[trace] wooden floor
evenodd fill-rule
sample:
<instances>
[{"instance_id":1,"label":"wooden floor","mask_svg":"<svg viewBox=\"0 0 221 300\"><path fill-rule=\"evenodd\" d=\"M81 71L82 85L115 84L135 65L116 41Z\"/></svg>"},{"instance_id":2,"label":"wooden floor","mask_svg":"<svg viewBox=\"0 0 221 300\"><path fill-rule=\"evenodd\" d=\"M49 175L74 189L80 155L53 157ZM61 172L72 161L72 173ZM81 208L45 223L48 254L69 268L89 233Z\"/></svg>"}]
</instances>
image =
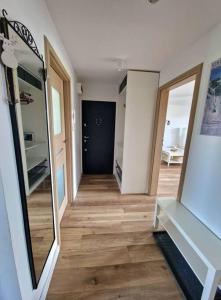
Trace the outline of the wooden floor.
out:
<instances>
[{"instance_id":1,"label":"wooden floor","mask_svg":"<svg viewBox=\"0 0 221 300\"><path fill-rule=\"evenodd\" d=\"M117 299L132 300L143 300L184 299L169 268L156 244L151 232L153 220L154 198L144 196L130 195L124 196L120 195L115 179L111 176L83 176L75 206L67 208L63 218L61 231L62 241L61 250L49 290L47 300L113 300Z\"/></svg>"},{"instance_id":2,"label":"wooden floor","mask_svg":"<svg viewBox=\"0 0 221 300\"><path fill-rule=\"evenodd\" d=\"M27 196L27 204L29 223L31 240L33 257L35 269L36 280L39 281L44 265L47 259L48 254L52 245L54 241L53 214L52 207L51 184L51 180L47 177L42 184L29 196Z\"/></svg>"},{"instance_id":3,"label":"wooden floor","mask_svg":"<svg viewBox=\"0 0 221 300\"><path fill-rule=\"evenodd\" d=\"M158 190L157 192L158 196L171 196L175 197L177 196L180 178L181 172L181 165L175 164L176 165L172 165L172 164L168 167L166 163L162 163L160 169L158 185Z\"/></svg>"}]
</instances>

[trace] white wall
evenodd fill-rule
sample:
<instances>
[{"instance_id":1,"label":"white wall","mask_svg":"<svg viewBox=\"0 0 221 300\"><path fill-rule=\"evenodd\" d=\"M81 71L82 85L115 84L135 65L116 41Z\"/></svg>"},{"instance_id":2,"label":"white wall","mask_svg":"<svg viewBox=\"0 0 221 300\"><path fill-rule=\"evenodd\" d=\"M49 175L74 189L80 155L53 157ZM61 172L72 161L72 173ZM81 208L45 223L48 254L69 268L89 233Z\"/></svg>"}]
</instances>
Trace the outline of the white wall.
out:
<instances>
[{"instance_id":1,"label":"white wall","mask_svg":"<svg viewBox=\"0 0 221 300\"><path fill-rule=\"evenodd\" d=\"M204 61L204 65L198 103L192 139L182 198L182 203L189 209L216 234L221 238L221 217L220 219L221 203L220 199L221 191L221 186L220 182L221 174L221 137L215 137L200 135L200 129L202 121L209 79L211 63L215 60L221 57L221 23L210 32L193 45L168 62L168 65L164 67L161 73L161 85L165 83L191 68Z\"/></svg>"},{"instance_id":2,"label":"white wall","mask_svg":"<svg viewBox=\"0 0 221 300\"><path fill-rule=\"evenodd\" d=\"M159 74L155 73L138 71L128 71L126 95L125 129L124 134L123 163L123 170L121 191L128 194L133 193L147 193L147 183L149 179L150 162L152 150L153 126L159 78Z\"/></svg>"},{"instance_id":3,"label":"white wall","mask_svg":"<svg viewBox=\"0 0 221 300\"><path fill-rule=\"evenodd\" d=\"M118 161L118 162L122 168L123 153L124 133L125 125L125 121L126 101L126 88L119 96L116 107L116 123L115 146L115 156ZM116 175L116 171L114 168L114 172Z\"/></svg>"},{"instance_id":4,"label":"white wall","mask_svg":"<svg viewBox=\"0 0 221 300\"><path fill-rule=\"evenodd\" d=\"M118 85L114 84L110 84L103 82L92 81L88 81L83 83L83 91L82 100L88 100L105 101L109 101L113 102L117 101L118 97Z\"/></svg>"},{"instance_id":5,"label":"white wall","mask_svg":"<svg viewBox=\"0 0 221 300\"><path fill-rule=\"evenodd\" d=\"M166 120L171 122L170 123L169 125L166 123L164 134L163 147L178 146L183 147L181 146L185 146L186 137L189 120L191 105L191 101L186 101L186 103L180 104L179 103L180 98L176 98L175 102L169 97ZM192 96L191 99L189 100L192 100Z\"/></svg>"},{"instance_id":6,"label":"white wall","mask_svg":"<svg viewBox=\"0 0 221 300\"><path fill-rule=\"evenodd\" d=\"M14 256L13 260L9 250L7 259L14 261L17 272L19 287L21 294L23 300L39 299L44 293L46 279L49 275L49 271L53 264L53 259L56 255L57 251L56 247L54 247L50 256L37 290L33 291L32 287L29 267L27 255L20 196L19 191L13 142L8 104L6 104L6 90L3 69L1 66L0 71L0 82L1 86L0 93L0 109L1 113L0 124L0 136L1 144L5 146L0 148L0 168L1 174L4 174L2 181L7 212L11 236L11 244ZM72 80L72 89L73 109L75 112L76 119L73 125L74 149L73 148L74 162L74 191L76 192L81 173L80 166L79 134L80 116L79 112L80 105L76 95L76 77L69 58L63 46L48 12L45 2L42 0L19 0L19 4L17 0L1 0L1 9L5 8L8 12L9 18L20 21L26 25L32 33L39 48L40 53L44 54L44 35L46 35L63 63ZM1 292L4 297L0 299L5 299L7 291L10 288L16 293L13 282L8 281L8 285ZM12 299L20 299L18 295Z\"/></svg>"},{"instance_id":7,"label":"white wall","mask_svg":"<svg viewBox=\"0 0 221 300\"><path fill-rule=\"evenodd\" d=\"M170 102L169 100L167 114L166 119L170 121L170 127L173 128L180 128L187 127L188 125L190 110L191 106L191 102L186 104L170 104Z\"/></svg>"},{"instance_id":8,"label":"white wall","mask_svg":"<svg viewBox=\"0 0 221 300\"><path fill-rule=\"evenodd\" d=\"M0 232L0 254L1 252L0 259L0 299L5 300L10 300L14 299L21 300L21 295L17 278L15 265L13 253L12 248L10 230L8 220L4 194L3 190L2 181L2 177L0 173Z\"/></svg>"}]
</instances>

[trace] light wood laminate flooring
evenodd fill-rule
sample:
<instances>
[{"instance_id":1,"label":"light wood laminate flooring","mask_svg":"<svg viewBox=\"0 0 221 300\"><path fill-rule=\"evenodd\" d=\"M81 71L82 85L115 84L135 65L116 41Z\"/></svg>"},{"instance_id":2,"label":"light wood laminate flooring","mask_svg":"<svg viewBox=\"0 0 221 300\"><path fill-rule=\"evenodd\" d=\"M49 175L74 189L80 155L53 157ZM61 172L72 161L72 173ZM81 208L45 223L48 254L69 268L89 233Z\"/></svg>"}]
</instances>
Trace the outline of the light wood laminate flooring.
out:
<instances>
[{"instance_id":1,"label":"light wood laminate flooring","mask_svg":"<svg viewBox=\"0 0 221 300\"><path fill-rule=\"evenodd\" d=\"M83 176L74 206L69 206L66 211L61 224L61 237L62 241L60 254L50 286L47 300L113 300L117 299L132 300L160 300L164 299L171 300L183 299L182 294L167 264L152 235L152 227L155 198L142 195L120 195L116 181L113 176Z\"/></svg>"}]
</instances>

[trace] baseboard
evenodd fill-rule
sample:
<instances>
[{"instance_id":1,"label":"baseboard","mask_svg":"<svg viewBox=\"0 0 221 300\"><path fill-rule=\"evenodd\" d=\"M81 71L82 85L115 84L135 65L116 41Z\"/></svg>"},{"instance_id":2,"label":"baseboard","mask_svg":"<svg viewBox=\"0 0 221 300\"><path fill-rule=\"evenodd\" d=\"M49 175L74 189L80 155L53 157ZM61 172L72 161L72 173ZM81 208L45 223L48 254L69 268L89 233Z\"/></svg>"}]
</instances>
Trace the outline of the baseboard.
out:
<instances>
[{"instance_id":1,"label":"baseboard","mask_svg":"<svg viewBox=\"0 0 221 300\"><path fill-rule=\"evenodd\" d=\"M76 200L78 191L79 189L80 183L83 175L82 172L79 179L79 183L78 181L76 189L74 192L73 198L73 202Z\"/></svg>"},{"instance_id":2,"label":"baseboard","mask_svg":"<svg viewBox=\"0 0 221 300\"><path fill-rule=\"evenodd\" d=\"M60 246L58 244L57 246L54 253L53 258L51 260L51 266L45 283L39 300L45 300L47 295L50 284L55 267L59 254L60 250Z\"/></svg>"}]
</instances>

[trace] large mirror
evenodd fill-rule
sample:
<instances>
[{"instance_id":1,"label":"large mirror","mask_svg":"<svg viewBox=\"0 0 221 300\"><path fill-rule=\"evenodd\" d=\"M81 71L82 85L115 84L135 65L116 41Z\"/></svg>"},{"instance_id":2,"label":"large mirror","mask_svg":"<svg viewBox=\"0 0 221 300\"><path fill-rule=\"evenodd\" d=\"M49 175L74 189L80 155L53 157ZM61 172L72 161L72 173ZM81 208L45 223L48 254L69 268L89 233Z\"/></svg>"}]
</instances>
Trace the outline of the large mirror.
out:
<instances>
[{"instance_id":1,"label":"large mirror","mask_svg":"<svg viewBox=\"0 0 221 300\"><path fill-rule=\"evenodd\" d=\"M15 69L7 70L7 75L12 98L12 103L10 109L14 139L22 203L25 228L31 273L34 288L36 288L40 278L55 238L54 228L51 172L47 114L47 104L45 95L45 81L44 66L42 58L38 54L37 49L30 46L32 37L25 27L20 31L21 27L20 23L11 22L3 19L5 34L12 40L16 42L14 53L19 66Z\"/></svg>"}]
</instances>

